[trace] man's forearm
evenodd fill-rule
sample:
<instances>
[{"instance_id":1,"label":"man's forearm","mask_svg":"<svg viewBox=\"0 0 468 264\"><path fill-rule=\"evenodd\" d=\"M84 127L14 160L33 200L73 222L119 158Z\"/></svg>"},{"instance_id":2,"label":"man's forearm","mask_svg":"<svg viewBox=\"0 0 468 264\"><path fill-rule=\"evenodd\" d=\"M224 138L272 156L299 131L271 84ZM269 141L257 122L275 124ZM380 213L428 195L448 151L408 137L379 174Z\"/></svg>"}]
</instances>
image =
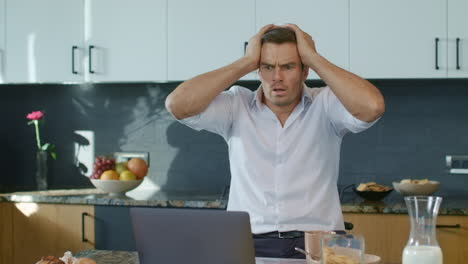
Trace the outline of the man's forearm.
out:
<instances>
[{"instance_id":1,"label":"man's forearm","mask_svg":"<svg viewBox=\"0 0 468 264\"><path fill-rule=\"evenodd\" d=\"M166 108L178 119L186 118L197 114L203 111L211 102L215 97L243 76L256 69L254 64L244 57L229 65L197 76L180 84L166 99Z\"/></svg>"},{"instance_id":2,"label":"man's forearm","mask_svg":"<svg viewBox=\"0 0 468 264\"><path fill-rule=\"evenodd\" d=\"M385 108L383 96L376 87L366 80L333 64L318 54L314 54L311 58L309 65L332 90L348 111L357 118L363 121L369 122L373 121L382 115Z\"/></svg>"}]
</instances>

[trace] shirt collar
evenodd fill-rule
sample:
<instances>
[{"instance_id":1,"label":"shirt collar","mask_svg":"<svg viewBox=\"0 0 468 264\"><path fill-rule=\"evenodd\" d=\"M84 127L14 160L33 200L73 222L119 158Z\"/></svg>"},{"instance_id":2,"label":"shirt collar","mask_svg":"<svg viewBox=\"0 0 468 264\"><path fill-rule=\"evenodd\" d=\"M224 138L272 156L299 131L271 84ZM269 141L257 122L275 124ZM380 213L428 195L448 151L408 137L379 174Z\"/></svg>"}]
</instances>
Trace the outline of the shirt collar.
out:
<instances>
[{"instance_id":1,"label":"shirt collar","mask_svg":"<svg viewBox=\"0 0 468 264\"><path fill-rule=\"evenodd\" d=\"M256 105L258 109L263 109L261 108L265 106L262 102L263 94L262 85L260 84L251 100L250 105L252 108L255 104ZM301 100L298 105L302 105L303 108L307 102L308 103L312 102L312 96L308 91L309 87L307 87L304 82L303 84L303 88Z\"/></svg>"}]
</instances>

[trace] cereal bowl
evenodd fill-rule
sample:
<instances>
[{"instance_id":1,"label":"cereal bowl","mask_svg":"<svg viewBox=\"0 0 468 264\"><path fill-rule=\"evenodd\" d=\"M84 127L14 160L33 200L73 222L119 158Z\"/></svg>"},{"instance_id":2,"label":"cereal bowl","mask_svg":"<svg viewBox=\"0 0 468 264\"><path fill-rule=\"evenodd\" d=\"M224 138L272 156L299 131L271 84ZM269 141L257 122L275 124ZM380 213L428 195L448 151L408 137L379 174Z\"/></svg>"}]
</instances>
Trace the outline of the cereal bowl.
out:
<instances>
[{"instance_id":1,"label":"cereal bowl","mask_svg":"<svg viewBox=\"0 0 468 264\"><path fill-rule=\"evenodd\" d=\"M393 182L393 186L395 190L405 196L419 196L417 195L424 196L430 195L433 193L439 188L440 184L438 181L428 181L427 183L423 184L409 183Z\"/></svg>"}]
</instances>

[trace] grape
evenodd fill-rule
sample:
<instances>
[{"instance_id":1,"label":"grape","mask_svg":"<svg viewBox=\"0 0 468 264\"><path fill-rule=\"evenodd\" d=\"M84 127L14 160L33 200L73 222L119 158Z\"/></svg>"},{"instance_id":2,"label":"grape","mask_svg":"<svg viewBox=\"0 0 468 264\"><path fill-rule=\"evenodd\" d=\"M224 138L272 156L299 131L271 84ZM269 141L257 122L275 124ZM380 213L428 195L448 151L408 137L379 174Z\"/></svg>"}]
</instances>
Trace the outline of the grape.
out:
<instances>
[{"instance_id":1,"label":"grape","mask_svg":"<svg viewBox=\"0 0 468 264\"><path fill-rule=\"evenodd\" d=\"M97 156L93 164L93 174L89 177L94 179L94 178L98 179L103 172L107 170L114 170L115 168L115 158L108 158L105 156Z\"/></svg>"}]
</instances>

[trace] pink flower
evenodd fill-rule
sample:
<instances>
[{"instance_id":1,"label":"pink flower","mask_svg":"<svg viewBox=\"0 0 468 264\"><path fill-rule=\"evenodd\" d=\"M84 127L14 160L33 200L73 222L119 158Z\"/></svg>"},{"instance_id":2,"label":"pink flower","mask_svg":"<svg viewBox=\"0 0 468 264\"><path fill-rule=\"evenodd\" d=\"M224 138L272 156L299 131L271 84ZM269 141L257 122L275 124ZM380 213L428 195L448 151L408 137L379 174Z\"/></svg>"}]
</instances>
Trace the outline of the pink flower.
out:
<instances>
[{"instance_id":1,"label":"pink flower","mask_svg":"<svg viewBox=\"0 0 468 264\"><path fill-rule=\"evenodd\" d=\"M40 111L35 111L33 112L32 112L28 114L27 114L26 118L30 120L38 120L43 119L41 118L45 115Z\"/></svg>"},{"instance_id":2,"label":"pink flower","mask_svg":"<svg viewBox=\"0 0 468 264\"><path fill-rule=\"evenodd\" d=\"M41 143L40 135L39 130L39 125L44 122L41 120L44 116L43 112L39 111L34 111L28 114L27 114L26 118L30 120L27 125L34 125L35 129L36 139L37 146L39 151L45 151L49 152L53 159L56 159L55 145L49 143L45 143L43 146Z\"/></svg>"}]
</instances>

